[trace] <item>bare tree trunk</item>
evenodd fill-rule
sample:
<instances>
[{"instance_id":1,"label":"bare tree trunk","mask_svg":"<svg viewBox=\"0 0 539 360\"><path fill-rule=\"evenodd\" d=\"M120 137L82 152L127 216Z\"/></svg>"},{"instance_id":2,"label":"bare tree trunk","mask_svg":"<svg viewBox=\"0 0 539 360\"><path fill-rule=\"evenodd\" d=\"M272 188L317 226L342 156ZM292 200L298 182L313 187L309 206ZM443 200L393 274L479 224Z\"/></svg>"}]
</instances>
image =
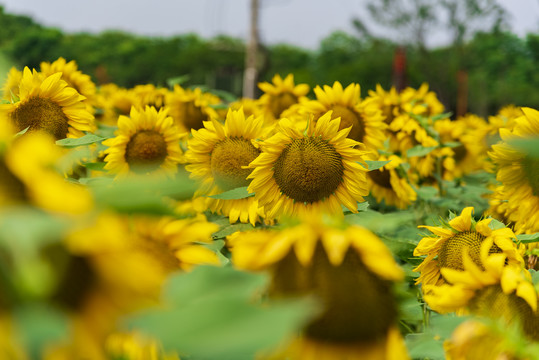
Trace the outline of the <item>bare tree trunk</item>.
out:
<instances>
[{"instance_id":1,"label":"bare tree trunk","mask_svg":"<svg viewBox=\"0 0 539 360\"><path fill-rule=\"evenodd\" d=\"M254 98L255 94L258 71L257 70L257 56L259 40L258 26L259 0L251 0L251 12L250 33L248 45L246 49L245 66L243 85L243 97L250 98Z\"/></svg>"}]
</instances>

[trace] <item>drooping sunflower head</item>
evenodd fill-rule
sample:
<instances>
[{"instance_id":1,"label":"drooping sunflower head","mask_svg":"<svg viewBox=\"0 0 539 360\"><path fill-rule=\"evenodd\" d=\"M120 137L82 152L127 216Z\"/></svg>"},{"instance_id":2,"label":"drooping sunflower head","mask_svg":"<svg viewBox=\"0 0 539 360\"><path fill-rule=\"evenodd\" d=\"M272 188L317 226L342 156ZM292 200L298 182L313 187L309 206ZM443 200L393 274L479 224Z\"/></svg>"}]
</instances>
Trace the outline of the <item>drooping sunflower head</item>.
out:
<instances>
[{"instance_id":1,"label":"drooping sunflower head","mask_svg":"<svg viewBox=\"0 0 539 360\"><path fill-rule=\"evenodd\" d=\"M271 297L279 298L309 294L313 294L321 298L323 307L322 313L305 326L303 333L306 338L316 341L337 344L350 345L376 341L386 337L396 318L395 300L392 294L391 283L402 280L403 274L385 245L371 232L361 227L351 226L341 229L328 226L311 218L310 223L305 223L278 231L263 230L234 234L228 237L228 242L231 247L232 261L237 267L247 270L269 270L271 274L271 284L268 291Z\"/></svg>"},{"instance_id":2,"label":"drooping sunflower head","mask_svg":"<svg viewBox=\"0 0 539 360\"><path fill-rule=\"evenodd\" d=\"M264 92L259 101L264 110L265 115L270 119L277 119L281 118L283 111L300 102L301 101L306 100L306 95L309 91L309 86L306 84L301 84L295 85L293 74L288 74L283 80L280 75L276 74L272 79L272 83L264 82L258 84L259 88Z\"/></svg>"},{"instance_id":3,"label":"drooping sunflower head","mask_svg":"<svg viewBox=\"0 0 539 360\"><path fill-rule=\"evenodd\" d=\"M119 176L130 174L174 174L177 170L177 165L182 159L182 154L179 144L179 140L182 135L174 123L173 119L162 109L158 111L154 108L149 106L139 112L134 106L131 110L130 117L120 116L118 122L118 129L114 138L108 139L102 142L109 148L105 150L105 169Z\"/></svg>"},{"instance_id":4,"label":"drooping sunflower head","mask_svg":"<svg viewBox=\"0 0 539 360\"><path fill-rule=\"evenodd\" d=\"M395 206L400 209L405 209L417 198L417 194L408 182L403 169L398 168L403 161L400 157L393 155L387 156L383 155L378 158L378 161L391 161L379 169L374 170L367 172L367 179L372 196L380 203L384 201L387 206Z\"/></svg>"},{"instance_id":5,"label":"drooping sunflower head","mask_svg":"<svg viewBox=\"0 0 539 360\"><path fill-rule=\"evenodd\" d=\"M353 212L357 212L357 203L363 201L363 196L367 196L366 169L359 162L364 163L364 152L354 148L359 143L346 137L351 128L339 130L340 119L332 119L332 113L328 112L316 121L311 120L305 132L301 132L287 119L282 119L279 124L277 133L261 143L261 154L248 166L255 170L248 176L252 181L249 186L249 192L255 192L255 197L266 210L269 218L280 216L296 216L319 211L342 214L341 204Z\"/></svg>"},{"instance_id":6,"label":"drooping sunflower head","mask_svg":"<svg viewBox=\"0 0 539 360\"><path fill-rule=\"evenodd\" d=\"M92 131L94 118L83 102L85 98L73 88L69 87L65 81L61 80L62 73L56 73L46 77L42 74L25 67L19 86L19 95L20 101L10 104L3 104L0 109L6 112L18 131L21 131L28 128L28 132L37 131L44 131L52 135L57 139L82 137L85 131Z\"/></svg>"},{"instance_id":7,"label":"drooping sunflower head","mask_svg":"<svg viewBox=\"0 0 539 360\"><path fill-rule=\"evenodd\" d=\"M516 230L520 232L534 232L539 231L539 159L533 157L522 151L511 146L508 142L512 140L521 139L534 136L539 136L539 111L529 108L522 108L524 115L515 120L516 124L513 131L505 129L500 129L501 142L492 146L492 150L488 154L496 166L496 177L503 185L508 204L514 211L510 220L514 221Z\"/></svg>"},{"instance_id":8,"label":"drooping sunflower head","mask_svg":"<svg viewBox=\"0 0 539 360\"><path fill-rule=\"evenodd\" d=\"M191 172L190 177L202 182L195 196L203 196L214 195L237 188L248 186L251 181L247 178L252 170L246 168L260 153L256 139L263 139L263 122L262 117L249 116L246 119L242 109L237 111L229 110L224 125L216 120L204 122L204 128L197 130L192 130L193 137L188 141L188 150L186 154L187 170ZM254 223L259 220L258 202L251 197L234 200L213 199L208 197L205 202L210 210L228 216L231 222L241 221Z\"/></svg>"},{"instance_id":9,"label":"drooping sunflower head","mask_svg":"<svg viewBox=\"0 0 539 360\"><path fill-rule=\"evenodd\" d=\"M218 97L209 93L203 93L200 88L190 89L185 89L176 84L173 91L167 95L165 104L170 108L170 114L174 120L176 125L183 131L197 130L204 127L204 121L208 121L218 118L218 114L211 106L221 102Z\"/></svg>"},{"instance_id":10,"label":"drooping sunflower head","mask_svg":"<svg viewBox=\"0 0 539 360\"><path fill-rule=\"evenodd\" d=\"M360 85L352 83L345 88L339 82L335 82L332 87L326 85L322 88L318 86L314 89L317 99L312 101L306 102L303 105L307 112L313 114L315 121L329 111L332 111L334 119L340 117L341 121L339 130L351 127L348 137L351 139L362 143L369 148L374 150L382 148L382 144L385 139L384 131L387 126L383 121L383 116L381 111L375 102L371 100L362 101L360 97Z\"/></svg>"},{"instance_id":11,"label":"drooping sunflower head","mask_svg":"<svg viewBox=\"0 0 539 360\"><path fill-rule=\"evenodd\" d=\"M414 256L426 255L422 263L413 270L421 273L416 282L418 284L439 286L448 282L440 271L441 267L460 271L464 270L463 252L467 252L470 258L477 266L482 267L480 252L482 244L487 240L492 241L492 247L488 250L492 253L501 253L505 255L508 261L514 264L521 264L523 260L513 240L515 236L512 230L506 227L493 230L489 225L492 219L484 219L477 222L472 218L473 207L466 207L460 215L453 218L443 227L419 226L432 232L434 236L428 236L423 238L414 250Z\"/></svg>"},{"instance_id":12,"label":"drooping sunflower head","mask_svg":"<svg viewBox=\"0 0 539 360\"><path fill-rule=\"evenodd\" d=\"M16 67L12 67L8 73L4 84L2 88L2 92L3 94L2 98L10 102L19 97L19 85L22 78L22 71L19 71Z\"/></svg>"},{"instance_id":13,"label":"drooping sunflower head","mask_svg":"<svg viewBox=\"0 0 539 360\"><path fill-rule=\"evenodd\" d=\"M58 72L62 72L62 80L66 81L69 86L75 89L79 93L84 96L86 101L93 105L95 101L96 91L96 87L90 76L79 70L76 62L73 60L67 62L62 56L52 63L46 62L41 62L40 67L41 71L45 77L52 75Z\"/></svg>"},{"instance_id":14,"label":"drooping sunflower head","mask_svg":"<svg viewBox=\"0 0 539 360\"><path fill-rule=\"evenodd\" d=\"M538 305L537 291L531 281L531 274L523 268L522 263L518 264L510 262L505 253L492 253L491 249L494 242L490 237L480 247L480 266L470 256L469 248L463 252L463 271L442 267L441 271L448 283L440 286L425 285L424 292L424 299L430 307L439 312L457 311L466 312L481 316L502 319L509 324L517 322L521 325L525 334L536 340L539 339L539 318L536 313Z\"/></svg>"}]
</instances>

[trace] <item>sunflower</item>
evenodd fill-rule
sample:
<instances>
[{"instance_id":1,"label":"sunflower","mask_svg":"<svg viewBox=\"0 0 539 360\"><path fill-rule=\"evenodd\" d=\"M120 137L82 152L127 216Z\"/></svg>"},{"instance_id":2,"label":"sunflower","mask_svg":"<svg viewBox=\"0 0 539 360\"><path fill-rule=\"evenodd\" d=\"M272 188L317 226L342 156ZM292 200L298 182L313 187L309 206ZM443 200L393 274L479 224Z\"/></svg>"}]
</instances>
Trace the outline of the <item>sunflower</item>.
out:
<instances>
[{"instance_id":1,"label":"sunflower","mask_svg":"<svg viewBox=\"0 0 539 360\"><path fill-rule=\"evenodd\" d=\"M155 108L147 106L144 110L139 111L134 106L131 110L130 117L120 116L118 122L118 129L116 133L116 137L103 141L103 144L109 147L105 152L105 169L122 176L129 174L164 174L173 175L177 170L177 164L181 161L182 153L179 144L179 140L182 135L174 124L173 119L168 115L166 110L160 109L158 112Z\"/></svg>"},{"instance_id":2,"label":"sunflower","mask_svg":"<svg viewBox=\"0 0 539 360\"><path fill-rule=\"evenodd\" d=\"M144 85L138 85L133 88L133 93L140 99L140 103L142 107L146 106L146 105L155 107L158 110L164 106L166 97L169 93L168 89L164 88L157 88L151 84Z\"/></svg>"},{"instance_id":3,"label":"sunflower","mask_svg":"<svg viewBox=\"0 0 539 360\"><path fill-rule=\"evenodd\" d=\"M442 267L441 272L448 283L439 286L425 285L424 290L424 299L429 306L436 311L444 313L454 311L462 313L468 312L480 316L503 319L506 323L511 324L516 321L521 324L524 333L535 340L539 340L539 317L537 313L538 302L537 293L532 282L530 273L522 267L522 263L516 264L511 262L504 253L491 253L491 249L494 244L494 239L488 238L480 246L480 267L472 258L467 248L463 253L463 271Z\"/></svg>"},{"instance_id":4,"label":"sunflower","mask_svg":"<svg viewBox=\"0 0 539 360\"><path fill-rule=\"evenodd\" d=\"M429 86L427 83L423 83L418 90L410 87L403 90L400 95L404 112L419 114L424 116L429 117L443 113L444 109L445 109L443 105L438 99L434 91L429 91Z\"/></svg>"},{"instance_id":5,"label":"sunflower","mask_svg":"<svg viewBox=\"0 0 539 360\"><path fill-rule=\"evenodd\" d=\"M22 71L19 71L16 67L12 67L8 73L6 80L2 88L3 95L3 99L11 102L16 100L19 96L19 85L22 78Z\"/></svg>"},{"instance_id":6,"label":"sunflower","mask_svg":"<svg viewBox=\"0 0 539 360\"><path fill-rule=\"evenodd\" d=\"M41 72L45 77L61 72L62 74L61 78L71 87L75 89L79 93L84 96L86 101L93 105L95 100L96 92L96 86L89 75L82 73L74 60L67 62L62 56L52 63L46 62L41 62L40 66Z\"/></svg>"},{"instance_id":7,"label":"sunflower","mask_svg":"<svg viewBox=\"0 0 539 360\"><path fill-rule=\"evenodd\" d=\"M56 169L60 160L65 153L55 144L51 135L44 133L32 133L14 140L5 153L3 159L0 155L0 172L1 176L0 185L0 204L29 203L51 212L73 214L85 213L91 210L93 206L93 200L88 190L83 186L68 182Z\"/></svg>"},{"instance_id":8,"label":"sunflower","mask_svg":"<svg viewBox=\"0 0 539 360\"><path fill-rule=\"evenodd\" d=\"M340 130L351 127L348 137L353 140L363 143L367 148L375 151L382 148L385 137L384 131L386 127L382 113L378 106L371 100L362 101L360 97L360 84L351 84L344 89L339 82L335 82L332 87L325 85L323 89L318 86L313 90L317 99L312 101L305 102L303 106L309 113L313 114L316 120L329 111L333 111L333 118L341 117Z\"/></svg>"},{"instance_id":9,"label":"sunflower","mask_svg":"<svg viewBox=\"0 0 539 360\"><path fill-rule=\"evenodd\" d=\"M339 118L333 120L331 111L320 117L316 122L311 118L309 125L304 133L298 131L288 119L283 119L278 123L279 132L261 143L261 154L248 166L254 169L248 178L252 180L247 191L255 193L255 198L265 209L267 217L271 218L322 211L334 214L342 214L341 203L353 212L357 212L357 203L363 201L363 197L368 194L366 175L367 170L360 163L364 163L364 152L355 148L359 143L347 137L351 128L339 130L340 122Z\"/></svg>"},{"instance_id":10,"label":"sunflower","mask_svg":"<svg viewBox=\"0 0 539 360\"><path fill-rule=\"evenodd\" d=\"M190 177L202 181L201 186L194 196L210 196L240 187L248 186L251 181L246 178L251 171L245 168L261 153L255 140L263 137L263 118L251 116L246 119L242 109L235 111L229 110L224 125L215 120L204 122L204 128L199 130L192 130L193 137L188 141L188 150L186 154L187 170L191 172ZM233 200L216 199L208 197L206 203L210 210L228 216L231 223L239 222L249 222L254 225L263 213L259 209L258 202L252 197Z\"/></svg>"},{"instance_id":11,"label":"sunflower","mask_svg":"<svg viewBox=\"0 0 539 360\"><path fill-rule=\"evenodd\" d=\"M524 115L515 120L516 124L512 132L507 129L500 129L501 143L493 145L489 155L497 167L496 178L503 184L509 207L513 210L510 215L510 220L514 222L516 231L521 232L539 232L539 178L538 174L539 160L511 146L508 141L535 136L539 136L539 111L529 108L522 108Z\"/></svg>"},{"instance_id":12,"label":"sunflower","mask_svg":"<svg viewBox=\"0 0 539 360\"><path fill-rule=\"evenodd\" d=\"M265 93L258 99L261 106L268 121L279 119L282 117L282 113L293 105L301 102L307 100L306 96L310 89L307 84L301 84L295 85L293 74L288 74L283 81L280 75L276 74L272 79L272 83L264 82L257 85Z\"/></svg>"},{"instance_id":13,"label":"sunflower","mask_svg":"<svg viewBox=\"0 0 539 360\"><path fill-rule=\"evenodd\" d=\"M97 107L104 109L101 115L97 117L98 121L108 126L117 126L119 116L121 115L128 116L132 107L136 107L138 109L143 109L142 98L136 95L132 89L121 88L114 84L101 85L97 94Z\"/></svg>"},{"instance_id":14,"label":"sunflower","mask_svg":"<svg viewBox=\"0 0 539 360\"><path fill-rule=\"evenodd\" d=\"M440 268L448 268L460 271L464 270L463 251L469 251L469 255L473 262L482 267L480 253L481 244L488 240L494 242L489 252L496 253L504 253L510 263L521 264L523 260L517 249L516 245L512 239L516 238L512 230L506 227L493 230L489 225L492 219L484 219L476 223L472 216L473 207L464 208L460 215L452 219L444 227L424 226L419 226L432 232L434 236L424 237L414 250L414 256L428 256L413 270L421 273L415 284L433 285L438 286L448 282L440 271Z\"/></svg>"},{"instance_id":15,"label":"sunflower","mask_svg":"<svg viewBox=\"0 0 539 360\"><path fill-rule=\"evenodd\" d=\"M393 205L400 209L404 209L417 199L417 195L413 188L411 187L403 173L398 171L398 168L403 162L401 158L395 155L385 156L383 155L377 160L382 161L391 161L379 169L367 172L367 179L371 193L378 203L384 201L386 205L391 206Z\"/></svg>"},{"instance_id":16,"label":"sunflower","mask_svg":"<svg viewBox=\"0 0 539 360\"><path fill-rule=\"evenodd\" d=\"M27 128L30 131L43 130L53 135L56 139L71 138L77 138L84 135L83 131L92 131L94 118L83 102L85 98L74 89L68 86L61 78L62 73L56 73L47 77L35 71L25 67L19 87L19 93L20 101L12 104L0 104L0 109L6 112L19 132Z\"/></svg>"},{"instance_id":17,"label":"sunflower","mask_svg":"<svg viewBox=\"0 0 539 360\"><path fill-rule=\"evenodd\" d=\"M137 332L123 333L119 332L110 335L107 339L105 347L108 355L112 359L135 360L180 360L180 358L175 352L165 352L159 342L152 338L143 335Z\"/></svg>"},{"instance_id":18,"label":"sunflower","mask_svg":"<svg viewBox=\"0 0 539 360\"><path fill-rule=\"evenodd\" d=\"M190 89L185 89L175 84L173 92L169 92L166 98L165 105L170 108L170 115L174 120L176 125L183 131L197 130L204 127L204 121L208 121L218 118L218 113L210 106L219 104L221 102L218 97L209 93L203 93L200 88Z\"/></svg>"},{"instance_id":19,"label":"sunflower","mask_svg":"<svg viewBox=\"0 0 539 360\"><path fill-rule=\"evenodd\" d=\"M348 358L377 359L390 352L397 358L406 358L401 336L395 328L396 313L396 302L392 292L392 283L403 279L403 272L395 262L390 252L377 236L365 229L357 226L334 228L312 219L310 223L304 223L278 231L272 230L260 230L233 234L227 238L232 254L232 261L238 268L251 271L270 270L271 280L268 291L270 297L277 298L311 294L320 298L323 305L320 313L304 326L300 337L292 340L289 346L269 355L269 359L291 358L296 359L313 359ZM319 356L314 357L315 350ZM328 356L331 351L334 357Z\"/></svg>"},{"instance_id":20,"label":"sunflower","mask_svg":"<svg viewBox=\"0 0 539 360\"><path fill-rule=\"evenodd\" d=\"M376 91L370 90L368 91L369 95L366 100L369 100L377 106L382 112L386 124L390 124L394 119L397 116L401 114L402 110L400 106L401 102L400 96L395 87L393 87L387 92L382 88L380 84L376 84Z\"/></svg>"}]
</instances>

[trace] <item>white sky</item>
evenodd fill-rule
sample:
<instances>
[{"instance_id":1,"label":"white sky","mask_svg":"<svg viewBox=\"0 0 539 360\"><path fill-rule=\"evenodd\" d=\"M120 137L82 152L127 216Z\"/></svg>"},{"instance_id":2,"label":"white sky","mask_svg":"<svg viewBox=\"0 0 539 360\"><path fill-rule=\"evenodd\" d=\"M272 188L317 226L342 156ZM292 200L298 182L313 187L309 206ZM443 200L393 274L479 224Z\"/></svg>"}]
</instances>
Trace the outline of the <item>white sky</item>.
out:
<instances>
[{"instance_id":1,"label":"white sky","mask_svg":"<svg viewBox=\"0 0 539 360\"><path fill-rule=\"evenodd\" d=\"M194 32L206 38L222 33L241 38L246 38L249 20L248 16L249 0L57 0L0 0L6 12L29 15L42 24L57 27L69 32L98 32L108 29L118 29L143 35L164 36ZM365 3L370 0L260 0L262 4L260 20L260 30L262 41L271 44L283 42L313 49L317 48L321 40L335 30L343 30L347 32L354 33L351 21L354 17L366 17ZM513 31L521 36L529 32L539 32L539 0L498 0L508 11L510 15L509 23ZM447 36L441 33L430 36L430 45L442 45Z\"/></svg>"}]
</instances>

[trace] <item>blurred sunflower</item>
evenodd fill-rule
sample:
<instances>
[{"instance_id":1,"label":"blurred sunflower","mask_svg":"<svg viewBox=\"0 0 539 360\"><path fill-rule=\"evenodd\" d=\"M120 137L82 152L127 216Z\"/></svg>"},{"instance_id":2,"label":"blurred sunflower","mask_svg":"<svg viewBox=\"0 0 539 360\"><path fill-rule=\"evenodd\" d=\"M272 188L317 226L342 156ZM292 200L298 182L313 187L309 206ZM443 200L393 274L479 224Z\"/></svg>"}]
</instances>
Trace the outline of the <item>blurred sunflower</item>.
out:
<instances>
[{"instance_id":1,"label":"blurred sunflower","mask_svg":"<svg viewBox=\"0 0 539 360\"><path fill-rule=\"evenodd\" d=\"M113 359L132 360L180 360L180 358L175 352L165 352L157 340L156 340L135 332L129 333L114 333L109 336L106 341L106 349L107 355Z\"/></svg>"},{"instance_id":2,"label":"blurred sunflower","mask_svg":"<svg viewBox=\"0 0 539 360\"><path fill-rule=\"evenodd\" d=\"M176 84L174 90L167 94L165 105L170 108L170 115L174 120L175 124L179 127L182 132L186 131L202 129L204 126L203 122L218 118L218 114L211 106L221 102L218 97L209 93L203 93L200 88L190 89L185 89Z\"/></svg>"},{"instance_id":3,"label":"blurred sunflower","mask_svg":"<svg viewBox=\"0 0 539 360\"><path fill-rule=\"evenodd\" d=\"M377 236L364 228L353 226L334 228L312 219L310 223L305 223L278 231L263 230L232 234L226 239L231 248L233 264L241 269L254 271L270 270L271 282L268 292L270 297L277 298L311 294L321 299L322 309L303 329L300 336L294 339L286 346L260 358L278 359L408 359L400 333L396 327L397 314L396 301L392 293L392 283L402 280L403 272L395 262L390 252Z\"/></svg>"},{"instance_id":4,"label":"blurred sunflower","mask_svg":"<svg viewBox=\"0 0 539 360\"><path fill-rule=\"evenodd\" d=\"M91 77L79 70L76 62L73 60L67 62L62 56L52 63L46 62L41 62L40 66L41 72L45 77L61 72L62 74L61 78L71 87L75 89L80 94L84 96L89 104L93 105L95 104L96 86L91 79Z\"/></svg>"},{"instance_id":5,"label":"blurred sunflower","mask_svg":"<svg viewBox=\"0 0 539 360\"><path fill-rule=\"evenodd\" d=\"M103 144L109 147L105 151L105 169L120 176L124 176L128 174L161 174L173 175L177 170L177 164L181 161L182 153L179 144L179 140L182 135L174 124L173 120L163 108L158 111L154 108L148 106L143 110L137 110L134 106L131 110L130 117L120 116L118 120L118 129L116 133L116 137L105 140Z\"/></svg>"},{"instance_id":6,"label":"blurred sunflower","mask_svg":"<svg viewBox=\"0 0 539 360\"><path fill-rule=\"evenodd\" d=\"M97 95L97 107L103 109L102 114L97 116L97 121L108 126L117 126L119 116L121 115L128 116L132 107L136 107L138 109L143 109L142 98L136 95L132 89L127 89L119 87L113 83L100 86Z\"/></svg>"},{"instance_id":7,"label":"blurred sunflower","mask_svg":"<svg viewBox=\"0 0 539 360\"><path fill-rule=\"evenodd\" d=\"M83 136L85 131L92 131L94 118L83 102L85 97L81 95L73 88L69 87L67 83L61 79L62 73L56 73L47 77L35 71L25 67L19 87L19 93L20 101L13 103L0 105L0 109L6 112L15 125L18 132L28 128L29 132L40 130L50 133L57 139L70 138L77 138Z\"/></svg>"},{"instance_id":8,"label":"blurred sunflower","mask_svg":"<svg viewBox=\"0 0 539 360\"><path fill-rule=\"evenodd\" d=\"M259 102L266 118L265 121L271 122L273 120L277 120L281 118L283 112L293 105L305 100L307 100L306 96L310 89L307 84L301 84L295 85L293 74L288 74L283 80L280 75L276 74L272 79L272 83L264 82L258 84L258 87L265 93L260 97Z\"/></svg>"},{"instance_id":9,"label":"blurred sunflower","mask_svg":"<svg viewBox=\"0 0 539 360\"><path fill-rule=\"evenodd\" d=\"M158 88L151 84L144 85L138 85L133 88L134 95L140 99L141 107L149 106L153 106L158 110L162 108L165 104L165 100L167 95L169 94L169 90L166 88Z\"/></svg>"},{"instance_id":10,"label":"blurred sunflower","mask_svg":"<svg viewBox=\"0 0 539 360\"><path fill-rule=\"evenodd\" d=\"M66 181L57 169L59 160L65 155L61 148L54 144L54 140L51 135L44 133L31 133L14 140L6 150L3 157L0 155L0 205L29 203L45 210L58 213L77 214L85 213L91 210L93 206L93 201L89 191L83 186Z\"/></svg>"},{"instance_id":11,"label":"blurred sunflower","mask_svg":"<svg viewBox=\"0 0 539 360\"><path fill-rule=\"evenodd\" d=\"M400 93L402 105L404 112L417 114L429 117L443 113L445 107L438 99L435 92L429 90L429 86L427 83L423 83L418 90L410 87L405 89Z\"/></svg>"},{"instance_id":12,"label":"blurred sunflower","mask_svg":"<svg viewBox=\"0 0 539 360\"><path fill-rule=\"evenodd\" d=\"M357 212L357 203L363 201L363 197L368 194L366 175L367 170L359 163L364 163L364 152L355 148L359 143L347 137L351 128L339 130L340 118L332 119L331 111L322 116L315 122L311 119L305 132L301 132L287 119L283 119L279 122L277 134L259 144L262 152L248 167L254 169L248 178L252 180L247 190L255 193L255 199L265 208L266 214L269 218L284 216L295 216L318 211L329 212L336 215L342 213L341 203L353 212Z\"/></svg>"},{"instance_id":13,"label":"blurred sunflower","mask_svg":"<svg viewBox=\"0 0 539 360\"><path fill-rule=\"evenodd\" d=\"M10 102L14 102L19 96L19 85L22 78L22 71L19 71L16 67L12 67L8 73L4 84L2 88L2 92L3 94L2 98Z\"/></svg>"},{"instance_id":14,"label":"blurred sunflower","mask_svg":"<svg viewBox=\"0 0 539 360\"><path fill-rule=\"evenodd\" d=\"M251 181L247 179L251 170L245 168L261 153L255 140L263 138L263 118L251 116L246 119L242 109L235 111L229 110L224 125L215 120L204 122L204 128L198 130L192 130L193 137L188 141L188 150L186 154L187 170L191 172L190 177L202 181L201 186L194 196L211 196L240 187L248 186ZM263 213L259 208L258 202L253 197L231 200L215 199L208 197L206 201L207 206L211 211L228 216L231 223L239 221L245 223L249 222L254 225Z\"/></svg>"},{"instance_id":15,"label":"blurred sunflower","mask_svg":"<svg viewBox=\"0 0 539 360\"><path fill-rule=\"evenodd\" d=\"M414 251L414 256L426 255L422 263L413 270L421 273L415 283L418 284L439 286L448 282L440 271L441 267L460 271L464 270L463 252L468 250L470 259L477 265L482 267L480 253L482 243L488 240L494 242L489 251L493 253L503 253L511 264L521 264L523 260L517 249L516 244L511 240L517 237L508 227L493 230L488 226L493 219L484 219L476 223L472 216L473 208L469 207L462 210L461 214L449 221L447 225L441 227L425 226L419 226L432 232L434 236L424 237L418 244Z\"/></svg>"},{"instance_id":16,"label":"blurred sunflower","mask_svg":"<svg viewBox=\"0 0 539 360\"><path fill-rule=\"evenodd\" d=\"M392 87L389 91L385 91L380 84L376 84L376 91L369 90L367 100L369 100L377 106L382 112L386 124L390 124L396 116L400 115L402 110L400 106L401 104L400 96L395 87Z\"/></svg>"},{"instance_id":17,"label":"blurred sunflower","mask_svg":"<svg viewBox=\"0 0 539 360\"><path fill-rule=\"evenodd\" d=\"M302 106L310 113L314 115L314 119L317 120L329 111L332 111L333 118L341 117L340 130L351 127L348 137L351 139L364 144L367 148L375 151L382 148L385 137L384 131L387 126L384 122L384 118L381 111L375 103L371 101L362 101L360 97L360 84L351 84L344 89L339 82L335 82L332 87L325 85L323 89L318 86L313 90L317 99L312 101L305 102Z\"/></svg>"},{"instance_id":18,"label":"blurred sunflower","mask_svg":"<svg viewBox=\"0 0 539 360\"><path fill-rule=\"evenodd\" d=\"M506 129L499 129L502 142L492 146L492 150L489 155L497 167L496 178L503 184L504 190L509 207L514 210L510 215L510 220L514 222L516 232L539 232L539 159L532 157L508 144L509 141L535 136L539 136L539 111L529 108L522 108L524 115L515 120L516 124L513 131Z\"/></svg>"},{"instance_id":19,"label":"blurred sunflower","mask_svg":"<svg viewBox=\"0 0 539 360\"><path fill-rule=\"evenodd\" d=\"M399 173L398 168L403 162L401 158L395 155L386 156L382 154L377 161L391 161L379 169L367 172L367 179L371 193L378 203L384 201L387 206L395 206L400 209L404 209L417 199L417 195L406 179L403 174Z\"/></svg>"},{"instance_id":20,"label":"blurred sunflower","mask_svg":"<svg viewBox=\"0 0 539 360\"><path fill-rule=\"evenodd\" d=\"M448 283L438 286L424 285L424 298L427 304L434 310L442 313L456 311L461 313L466 312L481 316L502 319L508 324L519 323L526 335L535 340L539 340L539 317L537 313L538 300L537 293L532 282L530 273L522 267L522 263L516 264L511 262L504 253L492 253L491 249L494 243L494 239L488 238L480 245L480 266L472 258L468 249L463 250L463 270L442 267L441 272Z\"/></svg>"}]
</instances>

